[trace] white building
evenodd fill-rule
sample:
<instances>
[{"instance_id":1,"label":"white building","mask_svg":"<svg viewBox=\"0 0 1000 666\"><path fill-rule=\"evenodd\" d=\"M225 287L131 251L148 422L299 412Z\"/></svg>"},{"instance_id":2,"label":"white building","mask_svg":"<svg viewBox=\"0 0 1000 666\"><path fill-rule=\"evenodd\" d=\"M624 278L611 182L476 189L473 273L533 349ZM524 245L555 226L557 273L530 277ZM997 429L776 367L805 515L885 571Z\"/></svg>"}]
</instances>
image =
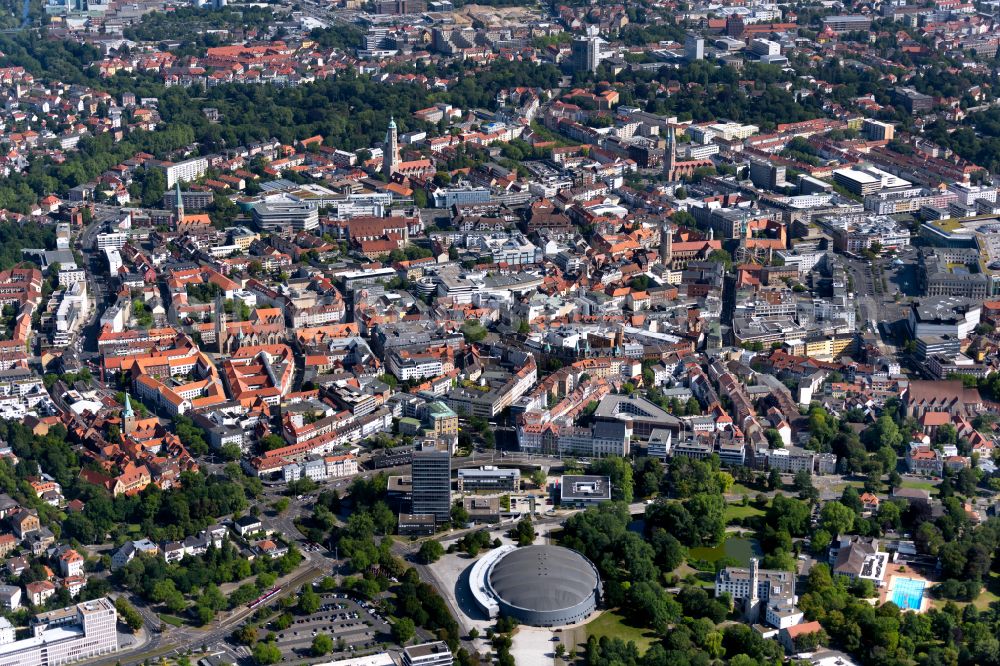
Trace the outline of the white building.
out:
<instances>
[{"instance_id":1,"label":"white building","mask_svg":"<svg viewBox=\"0 0 1000 666\"><path fill-rule=\"evenodd\" d=\"M19 586L11 585L0 585L0 607L9 610L15 610L21 606L22 591Z\"/></svg>"},{"instance_id":2,"label":"white building","mask_svg":"<svg viewBox=\"0 0 1000 666\"><path fill-rule=\"evenodd\" d=\"M402 666L451 666L454 662L453 655L444 642L439 641L406 647L402 651Z\"/></svg>"},{"instance_id":3,"label":"white building","mask_svg":"<svg viewBox=\"0 0 1000 666\"><path fill-rule=\"evenodd\" d=\"M796 267L800 275L804 275L812 271L815 267L826 255L826 250L805 251L793 250L780 250L775 253L783 262L785 266L792 266Z\"/></svg>"},{"instance_id":4,"label":"white building","mask_svg":"<svg viewBox=\"0 0 1000 666\"><path fill-rule=\"evenodd\" d=\"M144 539L129 541L111 555L111 570L117 570L125 566L138 555L143 554L150 555L154 555L159 552L159 548L152 540Z\"/></svg>"},{"instance_id":5,"label":"white building","mask_svg":"<svg viewBox=\"0 0 1000 666\"><path fill-rule=\"evenodd\" d=\"M440 376L444 371L444 366L440 357L432 354L411 353L405 350L391 350L387 355L387 362L388 368L392 374L402 381Z\"/></svg>"},{"instance_id":6,"label":"white building","mask_svg":"<svg viewBox=\"0 0 1000 666\"><path fill-rule=\"evenodd\" d=\"M128 233L124 232L114 232L110 233L103 233L96 236L96 246L98 250L104 250L107 248L113 248L119 250L123 248L128 241L129 237Z\"/></svg>"},{"instance_id":7,"label":"white building","mask_svg":"<svg viewBox=\"0 0 1000 666\"><path fill-rule=\"evenodd\" d=\"M160 165L165 174L167 189L173 188L177 183L193 181L204 176L208 169L208 161L204 158L196 158L187 161L175 163L165 162Z\"/></svg>"},{"instance_id":8,"label":"white building","mask_svg":"<svg viewBox=\"0 0 1000 666\"><path fill-rule=\"evenodd\" d=\"M84 269L76 267L75 263L66 266L62 266L58 274L58 285L64 287L79 282L85 281L86 277L86 273Z\"/></svg>"},{"instance_id":9,"label":"white building","mask_svg":"<svg viewBox=\"0 0 1000 666\"><path fill-rule=\"evenodd\" d=\"M742 140L750 137L759 132L759 127L754 125L743 125L733 122L719 123L710 125L709 128L716 136L720 136L727 141L738 139Z\"/></svg>"},{"instance_id":10,"label":"white building","mask_svg":"<svg viewBox=\"0 0 1000 666\"><path fill-rule=\"evenodd\" d=\"M62 298L56 311L55 326L52 337L52 344L57 347L66 346L71 340L73 335L82 325L86 320L89 313L89 302L87 291L86 281L80 281L72 284L62 292Z\"/></svg>"},{"instance_id":11,"label":"white building","mask_svg":"<svg viewBox=\"0 0 1000 666\"><path fill-rule=\"evenodd\" d=\"M795 576L794 572L779 570L759 570L757 558L751 558L749 568L727 567L718 572L715 585L715 597L728 593L738 607L742 606L745 620L751 623L756 623L763 619L770 624L780 629L795 625L802 621L804 615L795 607L796 599L794 592Z\"/></svg>"},{"instance_id":12,"label":"white building","mask_svg":"<svg viewBox=\"0 0 1000 666\"><path fill-rule=\"evenodd\" d=\"M894 175L872 166L863 166L858 168L846 168L833 170L833 174L835 183L842 186L851 193L864 196L886 189L910 187L911 183Z\"/></svg>"},{"instance_id":13,"label":"white building","mask_svg":"<svg viewBox=\"0 0 1000 666\"><path fill-rule=\"evenodd\" d=\"M768 55L781 55L781 48L779 43L769 40L760 38L751 40L750 47L751 52L757 55L767 56Z\"/></svg>"},{"instance_id":14,"label":"white building","mask_svg":"<svg viewBox=\"0 0 1000 666\"><path fill-rule=\"evenodd\" d=\"M106 247L104 250L106 260L108 264L109 274L113 276L116 275L123 265L122 258L119 249L114 247Z\"/></svg>"},{"instance_id":15,"label":"white building","mask_svg":"<svg viewBox=\"0 0 1000 666\"><path fill-rule=\"evenodd\" d=\"M796 473L800 471L805 471L812 474L814 470L816 453L802 449L793 449L783 448L781 449L769 449L765 451L769 469L774 469L784 473Z\"/></svg>"},{"instance_id":16,"label":"white building","mask_svg":"<svg viewBox=\"0 0 1000 666\"><path fill-rule=\"evenodd\" d=\"M973 206L977 200L984 200L992 203L997 201L997 188L994 186L981 185L977 186L965 183L953 183L948 186L948 190L956 194L960 203L965 206Z\"/></svg>"},{"instance_id":17,"label":"white building","mask_svg":"<svg viewBox=\"0 0 1000 666\"><path fill-rule=\"evenodd\" d=\"M12 368L0 371L0 418L15 420L19 420L37 408L40 403L52 406L49 394L45 389L41 378L32 371L25 368Z\"/></svg>"},{"instance_id":18,"label":"white building","mask_svg":"<svg viewBox=\"0 0 1000 666\"><path fill-rule=\"evenodd\" d=\"M968 298L953 296L925 297L911 304L908 319L910 330L914 338L933 336L948 336L962 340L966 339L980 322L982 308L980 303Z\"/></svg>"},{"instance_id":19,"label":"white building","mask_svg":"<svg viewBox=\"0 0 1000 666\"><path fill-rule=\"evenodd\" d=\"M21 640L0 644L0 666L56 666L115 652L119 649L117 630L117 613L113 603L106 597L37 615L31 622L33 635ZM0 640L10 635L0 630Z\"/></svg>"},{"instance_id":20,"label":"white building","mask_svg":"<svg viewBox=\"0 0 1000 666\"><path fill-rule=\"evenodd\" d=\"M258 227L265 230L272 231L287 228L297 231L309 231L315 229L319 226L318 206L311 202L283 201L274 201L260 202L254 205L251 211L252 218Z\"/></svg>"},{"instance_id":21,"label":"white building","mask_svg":"<svg viewBox=\"0 0 1000 666\"><path fill-rule=\"evenodd\" d=\"M313 456L301 461L291 463L282 468L283 480L287 482L297 481L302 478L307 478L317 482L333 478L340 478L357 475L358 471L358 465L357 458L352 454L334 456Z\"/></svg>"},{"instance_id":22,"label":"white building","mask_svg":"<svg viewBox=\"0 0 1000 666\"><path fill-rule=\"evenodd\" d=\"M0 617L0 646L9 644L15 642L16 634L15 629L8 619L4 617Z\"/></svg>"},{"instance_id":23,"label":"white building","mask_svg":"<svg viewBox=\"0 0 1000 666\"><path fill-rule=\"evenodd\" d=\"M495 263L505 263L513 265L536 263L542 261L544 253L521 233L514 233L509 235L503 234L487 236L470 235L467 239L467 248L477 248L484 254L491 254Z\"/></svg>"}]
</instances>

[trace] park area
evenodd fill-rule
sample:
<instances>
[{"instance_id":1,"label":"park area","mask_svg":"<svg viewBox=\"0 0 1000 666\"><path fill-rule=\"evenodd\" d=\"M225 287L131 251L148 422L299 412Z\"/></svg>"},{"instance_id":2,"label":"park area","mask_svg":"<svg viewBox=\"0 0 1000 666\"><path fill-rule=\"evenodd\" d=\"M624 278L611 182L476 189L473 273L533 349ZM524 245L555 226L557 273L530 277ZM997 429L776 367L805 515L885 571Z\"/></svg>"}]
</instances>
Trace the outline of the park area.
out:
<instances>
[{"instance_id":1,"label":"park area","mask_svg":"<svg viewBox=\"0 0 1000 666\"><path fill-rule=\"evenodd\" d=\"M722 544L712 547L700 547L689 549L688 560L695 568L706 568L698 566L694 563L706 563L713 571L716 562L724 558L734 561L739 566L747 567L752 557L762 557L762 553L759 545L756 540L740 537L733 535L729 535Z\"/></svg>"}]
</instances>

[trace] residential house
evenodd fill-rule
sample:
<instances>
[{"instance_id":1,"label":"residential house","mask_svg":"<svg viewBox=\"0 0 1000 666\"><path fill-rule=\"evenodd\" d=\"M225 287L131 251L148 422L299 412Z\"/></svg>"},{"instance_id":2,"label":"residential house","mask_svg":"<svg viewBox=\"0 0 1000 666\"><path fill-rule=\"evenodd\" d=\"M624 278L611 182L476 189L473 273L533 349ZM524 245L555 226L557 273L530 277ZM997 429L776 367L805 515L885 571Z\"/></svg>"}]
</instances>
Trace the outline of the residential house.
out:
<instances>
[{"instance_id":1,"label":"residential house","mask_svg":"<svg viewBox=\"0 0 1000 666\"><path fill-rule=\"evenodd\" d=\"M158 554L159 550L158 546L153 542L148 539L142 539L127 542L112 554L112 562L111 566L112 570L117 570L127 565L136 556L141 554L154 555Z\"/></svg>"},{"instance_id":2,"label":"residential house","mask_svg":"<svg viewBox=\"0 0 1000 666\"><path fill-rule=\"evenodd\" d=\"M19 508L12 513L9 518L11 526L18 538L23 539L29 534L40 529L40 523L37 511L31 509Z\"/></svg>"},{"instance_id":3,"label":"residential house","mask_svg":"<svg viewBox=\"0 0 1000 666\"><path fill-rule=\"evenodd\" d=\"M45 527L42 527L37 530L29 534L25 540L33 555L39 556L46 552L47 549L55 543L55 537L51 530Z\"/></svg>"},{"instance_id":4,"label":"residential house","mask_svg":"<svg viewBox=\"0 0 1000 666\"><path fill-rule=\"evenodd\" d=\"M251 515L247 515L237 519L234 523L234 530L242 537L262 531L263 525L259 519Z\"/></svg>"},{"instance_id":5,"label":"residential house","mask_svg":"<svg viewBox=\"0 0 1000 666\"><path fill-rule=\"evenodd\" d=\"M53 596L56 592L56 586L50 581L44 580L29 583L25 585L26 596L30 604L37 606L43 605L47 599Z\"/></svg>"},{"instance_id":6,"label":"residential house","mask_svg":"<svg viewBox=\"0 0 1000 666\"><path fill-rule=\"evenodd\" d=\"M878 510L880 502L879 498L875 495L871 493L865 492L859 497L862 505L862 515L865 517L869 517Z\"/></svg>"},{"instance_id":7,"label":"residential house","mask_svg":"<svg viewBox=\"0 0 1000 666\"><path fill-rule=\"evenodd\" d=\"M85 576L81 575L65 577L61 582L61 587L65 588L72 598L76 598L85 586L87 581Z\"/></svg>"},{"instance_id":8,"label":"residential house","mask_svg":"<svg viewBox=\"0 0 1000 666\"><path fill-rule=\"evenodd\" d=\"M272 559L279 559L289 552L286 546L269 539L258 543L256 547L259 553Z\"/></svg>"},{"instance_id":9,"label":"residential house","mask_svg":"<svg viewBox=\"0 0 1000 666\"><path fill-rule=\"evenodd\" d=\"M74 549L70 548L59 554L58 563L61 575L65 578L76 576L81 576L84 572L84 557Z\"/></svg>"},{"instance_id":10,"label":"residential house","mask_svg":"<svg viewBox=\"0 0 1000 666\"><path fill-rule=\"evenodd\" d=\"M0 557L5 557L18 546L18 540L11 534L2 534L0 537Z\"/></svg>"},{"instance_id":11,"label":"residential house","mask_svg":"<svg viewBox=\"0 0 1000 666\"><path fill-rule=\"evenodd\" d=\"M6 494L0 494L0 519L5 519L21 507L18 502Z\"/></svg>"},{"instance_id":12,"label":"residential house","mask_svg":"<svg viewBox=\"0 0 1000 666\"><path fill-rule=\"evenodd\" d=\"M906 455L906 460L908 471L912 474L926 476L941 476L943 464L939 453L928 445L914 442L910 444L910 447Z\"/></svg>"},{"instance_id":13,"label":"residential house","mask_svg":"<svg viewBox=\"0 0 1000 666\"><path fill-rule=\"evenodd\" d=\"M15 610L21 606L22 592L20 587L12 585L0 585L0 608L8 610Z\"/></svg>"},{"instance_id":14,"label":"residential house","mask_svg":"<svg viewBox=\"0 0 1000 666\"><path fill-rule=\"evenodd\" d=\"M30 567L27 561L24 557L16 557L11 559L6 563L6 567L11 577L16 577L20 575Z\"/></svg>"}]
</instances>

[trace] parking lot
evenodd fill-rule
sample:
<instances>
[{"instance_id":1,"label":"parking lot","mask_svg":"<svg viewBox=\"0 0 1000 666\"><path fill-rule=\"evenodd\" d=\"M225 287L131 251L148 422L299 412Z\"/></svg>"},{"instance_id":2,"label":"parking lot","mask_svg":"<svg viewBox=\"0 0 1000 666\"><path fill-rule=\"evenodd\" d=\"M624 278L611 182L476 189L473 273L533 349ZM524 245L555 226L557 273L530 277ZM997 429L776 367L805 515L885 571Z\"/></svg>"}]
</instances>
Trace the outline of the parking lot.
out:
<instances>
[{"instance_id":1,"label":"parking lot","mask_svg":"<svg viewBox=\"0 0 1000 666\"><path fill-rule=\"evenodd\" d=\"M313 639L319 634L328 634L334 641L333 657L338 659L361 655L380 650L381 643L391 643L390 627L382 616L364 602L349 598L345 593L321 593L321 606L318 612L308 616L295 615L291 626L283 630L274 629L273 619L265 628L277 636L277 646L282 650L282 663L297 663L310 659L329 661L331 654L321 658L313 657L311 650Z\"/></svg>"}]
</instances>

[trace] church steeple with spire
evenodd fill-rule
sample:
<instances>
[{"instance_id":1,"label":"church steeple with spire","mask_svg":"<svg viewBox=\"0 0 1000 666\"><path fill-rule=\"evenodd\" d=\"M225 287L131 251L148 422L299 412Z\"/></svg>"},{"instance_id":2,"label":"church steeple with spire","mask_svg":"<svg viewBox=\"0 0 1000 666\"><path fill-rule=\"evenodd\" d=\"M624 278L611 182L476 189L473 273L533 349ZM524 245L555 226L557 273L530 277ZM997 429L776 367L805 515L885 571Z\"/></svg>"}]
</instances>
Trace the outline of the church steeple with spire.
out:
<instances>
[{"instance_id":1,"label":"church steeple with spire","mask_svg":"<svg viewBox=\"0 0 1000 666\"><path fill-rule=\"evenodd\" d=\"M400 161L398 143L397 127L393 117L391 118L388 127L385 142L383 149L383 172L386 177L391 180L392 176L398 169Z\"/></svg>"},{"instance_id":2,"label":"church steeple with spire","mask_svg":"<svg viewBox=\"0 0 1000 666\"><path fill-rule=\"evenodd\" d=\"M185 214L180 182L176 182L175 185L175 211L176 221L178 224L182 222Z\"/></svg>"},{"instance_id":3,"label":"church steeple with spire","mask_svg":"<svg viewBox=\"0 0 1000 666\"><path fill-rule=\"evenodd\" d=\"M122 421L121 432L126 435L134 431L136 427L136 417L131 402L129 393L125 392L124 407L121 414Z\"/></svg>"},{"instance_id":4,"label":"church steeple with spire","mask_svg":"<svg viewBox=\"0 0 1000 666\"><path fill-rule=\"evenodd\" d=\"M664 162L664 172L667 182L671 183L677 180L676 155L676 130L672 125L668 125L667 132L666 144Z\"/></svg>"}]
</instances>

